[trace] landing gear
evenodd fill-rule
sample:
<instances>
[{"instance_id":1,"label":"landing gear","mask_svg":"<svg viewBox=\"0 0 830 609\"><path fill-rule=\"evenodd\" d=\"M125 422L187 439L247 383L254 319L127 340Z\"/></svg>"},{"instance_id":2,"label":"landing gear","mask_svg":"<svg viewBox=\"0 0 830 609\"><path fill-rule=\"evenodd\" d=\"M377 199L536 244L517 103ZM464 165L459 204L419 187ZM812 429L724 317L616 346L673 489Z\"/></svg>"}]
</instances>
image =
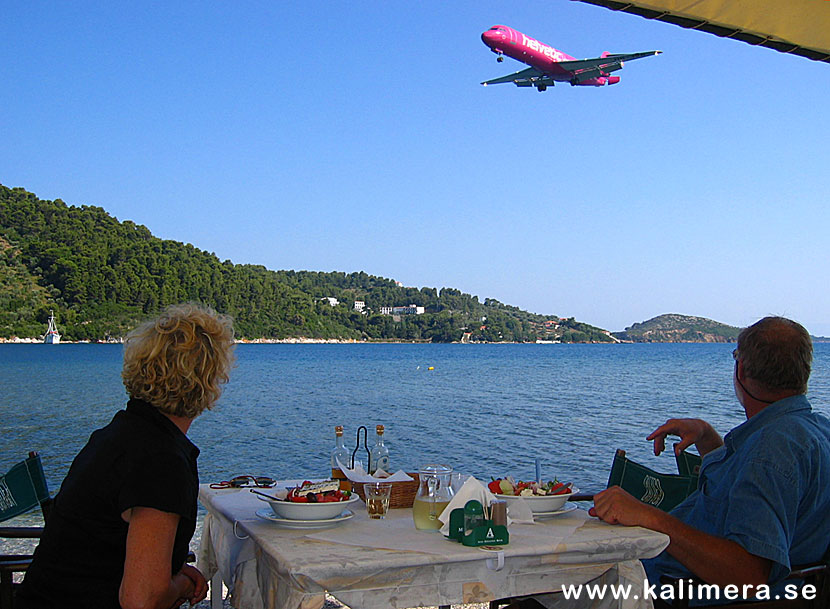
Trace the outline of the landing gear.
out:
<instances>
[{"instance_id":1,"label":"landing gear","mask_svg":"<svg viewBox=\"0 0 830 609\"><path fill-rule=\"evenodd\" d=\"M546 91L547 87L547 85L543 84L538 84L536 87L539 92L543 92Z\"/></svg>"},{"instance_id":2,"label":"landing gear","mask_svg":"<svg viewBox=\"0 0 830 609\"><path fill-rule=\"evenodd\" d=\"M498 56L497 54L497 62L500 63L504 61L504 59L503 55L499 54Z\"/></svg>"}]
</instances>

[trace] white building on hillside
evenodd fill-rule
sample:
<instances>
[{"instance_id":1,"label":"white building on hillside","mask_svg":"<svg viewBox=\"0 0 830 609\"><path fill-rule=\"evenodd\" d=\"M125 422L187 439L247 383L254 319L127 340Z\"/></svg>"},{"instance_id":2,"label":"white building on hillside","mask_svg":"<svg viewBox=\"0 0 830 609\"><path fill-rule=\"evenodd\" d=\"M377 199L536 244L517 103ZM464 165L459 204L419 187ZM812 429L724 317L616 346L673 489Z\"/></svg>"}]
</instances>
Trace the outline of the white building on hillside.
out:
<instances>
[{"instance_id":1,"label":"white building on hillside","mask_svg":"<svg viewBox=\"0 0 830 609\"><path fill-rule=\"evenodd\" d=\"M425 310L424 306L417 306L413 304L406 306L392 307L392 315L409 315L413 314L417 315L424 314Z\"/></svg>"}]
</instances>

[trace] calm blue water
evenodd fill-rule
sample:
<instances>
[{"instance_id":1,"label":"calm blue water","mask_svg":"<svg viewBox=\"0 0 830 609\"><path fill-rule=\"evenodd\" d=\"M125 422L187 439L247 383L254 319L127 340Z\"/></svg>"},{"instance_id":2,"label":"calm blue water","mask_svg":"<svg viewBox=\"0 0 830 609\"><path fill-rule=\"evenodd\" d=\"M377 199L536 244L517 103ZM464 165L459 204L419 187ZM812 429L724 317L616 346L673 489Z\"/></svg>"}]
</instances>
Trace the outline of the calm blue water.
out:
<instances>
[{"instance_id":1,"label":"calm blue water","mask_svg":"<svg viewBox=\"0 0 830 609\"><path fill-rule=\"evenodd\" d=\"M201 448L200 473L203 483L243 473L265 474L280 478L327 477L336 423L345 426L347 445L354 445L356 427L366 425L373 441L375 423L384 423L393 469L413 470L426 463L440 462L488 480L490 476L534 477L534 458L541 457L544 476L574 481L584 491L604 488L614 451L618 447L655 469L672 472L676 466L669 454L655 459L645 436L669 417L702 417L724 433L744 419L732 390L732 344L534 345L488 345L356 344L352 345L239 345L236 367L219 404L194 422L189 436ZM127 399L120 378L122 350L118 345L0 345L0 470L5 470L32 449L41 451L52 491L56 492L73 458L93 430L106 424ZM809 395L816 409L830 415L830 344L817 344Z\"/></svg>"}]
</instances>

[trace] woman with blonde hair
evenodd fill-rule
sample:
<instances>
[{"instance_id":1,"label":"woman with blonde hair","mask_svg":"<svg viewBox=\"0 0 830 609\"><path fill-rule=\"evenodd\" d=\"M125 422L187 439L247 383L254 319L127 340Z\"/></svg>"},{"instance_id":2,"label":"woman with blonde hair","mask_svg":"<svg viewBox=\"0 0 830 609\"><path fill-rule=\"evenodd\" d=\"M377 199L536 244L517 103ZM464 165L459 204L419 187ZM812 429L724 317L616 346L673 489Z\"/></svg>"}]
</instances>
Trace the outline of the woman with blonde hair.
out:
<instances>
[{"instance_id":1,"label":"woman with blonde hair","mask_svg":"<svg viewBox=\"0 0 830 609\"><path fill-rule=\"evenodd\" d=\"M196 521L198 486L197 458L199 451L185 436L194 419L217 402L233 361L233 332L231 319L194 303L168 307L159 317L142 325L127 336L122 376L129 398L126 409L118 412L107 426L94 432L74 461L55 499L42 537L17 598L20 608L65 607L143 609L177 607L186 601L193 604L205 598L208 586L200 571L185 562Z\"/></svg>"}]
</instances>

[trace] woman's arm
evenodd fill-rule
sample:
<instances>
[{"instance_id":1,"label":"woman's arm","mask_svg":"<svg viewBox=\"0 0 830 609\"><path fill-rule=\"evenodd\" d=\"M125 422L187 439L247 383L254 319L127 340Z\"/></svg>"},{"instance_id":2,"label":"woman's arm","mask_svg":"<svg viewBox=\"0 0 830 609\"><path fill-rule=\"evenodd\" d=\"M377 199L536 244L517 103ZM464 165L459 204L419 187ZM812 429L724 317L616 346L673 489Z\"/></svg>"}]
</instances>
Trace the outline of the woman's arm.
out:
<instances>
[{"instance_id":1,"label":"woman's arm","mask_svg":"<svg viewBox=\"0 0 830 609\"><path fill-rule=\"evenodd\" d=\"M174 541L180 515L144 507L135 507L121 515L129 524L124 572L119 592L119 600L123 609L167 609L177 607L185 601L198 602L204 598L206 591L204 579L193 566L183 570L171 577L171 562Z\"/></svg>"}]
</instances>

